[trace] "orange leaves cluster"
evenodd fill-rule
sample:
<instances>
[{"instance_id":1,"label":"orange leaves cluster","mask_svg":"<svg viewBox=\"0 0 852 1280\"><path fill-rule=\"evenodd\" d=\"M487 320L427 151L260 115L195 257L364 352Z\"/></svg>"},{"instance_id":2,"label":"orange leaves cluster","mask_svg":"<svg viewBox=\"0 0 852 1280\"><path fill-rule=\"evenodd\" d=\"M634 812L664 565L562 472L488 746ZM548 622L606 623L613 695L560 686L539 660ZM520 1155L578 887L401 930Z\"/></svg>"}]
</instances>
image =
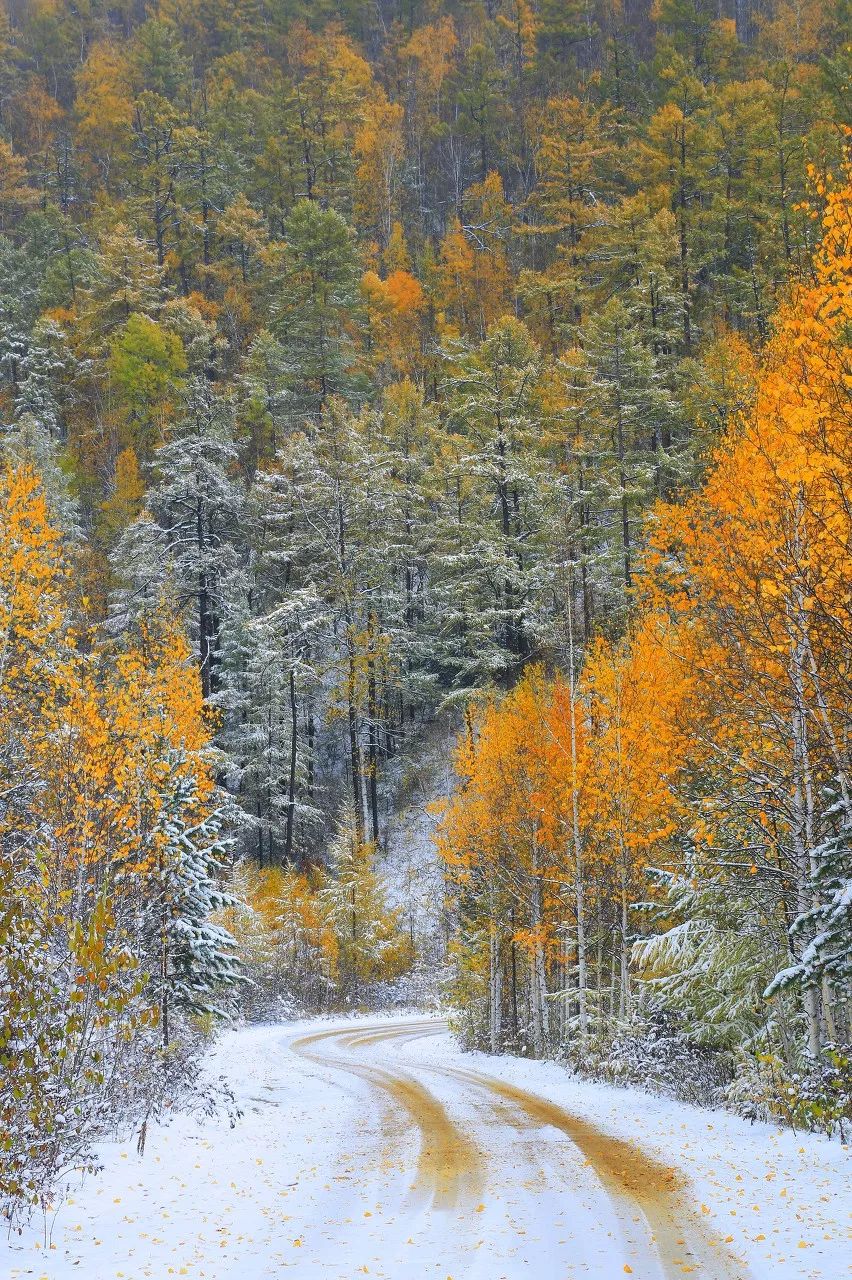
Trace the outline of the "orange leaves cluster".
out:
<instances>
[{"instance_id":1,"label":"orange leaves cluster","mask_svg":"<svg viewBox=\"0 0 852 1280\"><path fill-rule=\"evenodd\" d=\"M374 270L367 271L362 278L362 292L366 302L370 325L371 340L376 360L385 366L397 377L412 369L417 369L422 362L421 350L423 345L422 316L426 309L426 297L418 280L408 271L396 268L383 279Z\"/></svg>"},{"instance_id":2,"label":"orange leaves cluster","mask_svg":"<svg viewBox=\"0 0 852 1280\"><path fill-rule=\"evenodd\" d=\"M31 780L35 798L31 811L9 815L19 840L26 829L60 889L77 882L97 892L104 884L152 871L159 863L165 838L157 822L180 779L191 779L199 811L210 798L213 782L200 687L185 637L172 622L156 621L143 630L138 643L112 655L90 636L78 637L70 625L67 601L69 578L59 538L50 525L39 479L26 469L0 477L0 751L6 767Z\"/></svg>"},{"instance_id":3,"label":"orange leaves cluster","mask_svg":"<svg viewBox=\"0 0 852 1280\"><path fill-rule=\"evenodd\" d=\"M512 281L507 251L505 246L511 215L499 174L491 171L481 183L473 184L467 192L464 209L465 225L458 217L451 220L441 245L435 284L436 305L439 310L439 328L455 326L466 332L478 332L483 336L489 326L511 310Z\"/></svg>"},{"instance_id":4,"label":"orange leaves cluster","mask_svg":"<svg viewBox=\"0 0 852 1280\"><path fill-rule=\"evenodd\" d=\"M240 951L261 990L271 983L274 989L309 1007L323 1008L336 991L355 995L361 984L391 979L409 969L413 958L409 936L400 928L400 911L388 908L383 887L373 868L375 845L351 843L348 834L334 855L334 865L327 869L314 866L262 868L243 862L234 875L240 898L250 909L232 908L224 913L224 923L238 940Z\"/></svg>"},{"instance_id":5,"label":"orange leaves cluster","mask_svg":"<svg viewBox=\"0 0 852 1280\"><path fill-rule=\"evenodd\" d=\"M585 781L585 817L600 856L619 855L630 878L639 875L651 851L674 832L679 808L677 785L690 744L688 724L691 682L682 663L676 635L657 619L645 619L623 643L613 646L598 640L588 653L583 679L591 758Z\"/></svg>"},{"instance_id":6,"label":"orange leaves cluster","mask_svg":"<svg viewBox=\"0 0 852 1280\"><path fill-rule=\"evenodd\" d=\"M848 657L852 643L852 596L849 589L849 556L852 543L852 416L849 334L852 321L852 174L842 180L822 191L826 204L812 282L800 285L790 303L782 309L758 377L756 400L739 414L716 451L703 489L684 506L666 506L658 511L643 586L646 607L678 619L681 648L702 688L708 735L739 756L744 774L768 759L788 777L793 715L805 717L814 748L824 750L828 775L843 771L840 745L847 737L850 684Z\"/></svg>"},{"instance_id":7,"label":"orange leaves cluster","mask_svg":"<svg viewBox=\"0 0 852 1280\"><path fill-rule=\"evenodd\" d=\"M38 680L38 669L46 661L46 650L61 629L63 621L60 594L65 575L57 556L59 538L48 522L46 502L37 478L31 471L21 471L6 477L0 507L0 643L0 695L5 706L13 705L19 715L30 683Z\"/></svg>"},{"instance_id":8,"label":"orange leaves cluster","mask_svg":"<svg viewBox=\"0 0 852 1280\"><path fill-rule=\"evenodd\" d=\"M72 762L54 817L64 859L69 866L93 865L99 875L120 872L122 878L153 873L159 868L167 840L158 820L181 779L193 779L199 818L214 786L205 756L208 742L200 691L186 640L175 626L144 629L140 645L121 654L104 669L84 669L63 712Z\"/></svg>"},{"instance_id":9,"label":"orange leaves cluster","mask_svg":"<svg viewBox=\"0 0 852 1280\"><path fill-rule=\"evenodd\" d=\"M409 70L424 97L431 97L436 109L439 103L442 86L453 71L455 53L459 43L452 16L444 15L434 23L422 26L415 30L401 52L409 65Z\"/></svg>"},{"instance_id":10,"label":"orange leaves cluster","mask_svg":"<svg viewBox=\"0 0 852 1280\"><path fill-rule=\"evenodd\" d=\"M239 940L241 954L245 955L250 966L267 974L281 968L289 989L295 994L306 995L311 984L327 983L336 970L338 955L338 943L324 908L316 875L293 868L270 867L263 869L245 862L237 872L241 900L247 904L249 911L230 909L224 914L228 930Z\"/></svg>"},{"instance_id":11,"label":"orange leaves cluster","mask_svg":"<svg viewBox=\"0 0 852 1280\"><path fill-rule=\"evenodd\" d=\"M458 883L496 888L522 904L531 884L539 880L545 912L543 920L519 921L513 937L523 945L555 937L561 919L563 892L578 880L636 884L649 857L673 833L678 807L676 783L684 764L687 742L685 724L690 685L666 635L647 624L628 642L615 646L599 641L590 652L581 683L575 688L560 675L550 680L537 667L506 697L489 701L474 714L455 756L460 785L445 809L439 833L439 848L450 877Z\"/></svg>"}]
</instances>

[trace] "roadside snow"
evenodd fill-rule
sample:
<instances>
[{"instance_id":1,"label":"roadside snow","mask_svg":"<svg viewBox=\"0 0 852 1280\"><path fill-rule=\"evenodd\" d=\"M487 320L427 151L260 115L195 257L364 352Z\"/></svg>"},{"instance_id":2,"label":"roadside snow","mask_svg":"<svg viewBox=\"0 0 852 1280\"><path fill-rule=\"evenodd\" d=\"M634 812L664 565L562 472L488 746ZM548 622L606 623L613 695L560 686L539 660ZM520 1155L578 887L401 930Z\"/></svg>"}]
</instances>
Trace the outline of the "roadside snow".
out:
<instances>
[{"instance_id":1,"label":"roadside snow","mask_svg":"<svg viewBox=\"0 0 852 1280\"><path fill-rule=\"evenodd\" d=\"M706 1110L632 1090L577 1080L556 1064L460 1052L442 1037L402 1048L421 1063L454 1061L548 1098L574 1114L592 1119L604 1131L629 1141L684 1171L695 1189L697 1208L736 1255L746 1259L753 1280L839 1280L852 1274L852 1153L847 1146L816 1136L744 1121L726 1112Z\"/></svg>"},{"instance_id":2,"label":"roadside snow","mask_svg":"<svg viewBox=\"0 0 852 1280\"><path fill-rule=\"evenodd\" d=\"M36 1225L0 1248L0 1273L5 1279L163 1280L171 1275L213 1280L262 1280L288 1272L302 1280L355 1280L363 1274L395 1280L567 1280L571 1276L610 1280L627 1272L619 1229L600 1189L562 1136L517 1132L441 1070L471 1068L549 1099L682 1168L695 1188L696 1209L736 1256L747 1260L751 1280L838 1280L851 1275L849 1226L852 1209L849 1153L838 1145L623 1090L575 1081L554 1065L458 1053L448 1035L374 1043L360 1052L376 1073L422 1082L450 1118L486 1151L490 1163L480 1202L439 1209L412 1196L412 1178L418 1155L417 1135L369 1080L335 1066L336 1044L327 1061L314 1062L293 1054L290 1042L315 1030L404 1025L405 1017L260 1027L228 1033L210 1056L209 1070L229 1077L245 1115L232 1130L225 1119L199 1122L184 1117L151 1132L141 1161L132 1142L103 1148L104 1173L74 1190L59 1208L47 1248ZM656 1269L633 1269L635 1280L656 1280Z\"/></svg>"}]
</instances>

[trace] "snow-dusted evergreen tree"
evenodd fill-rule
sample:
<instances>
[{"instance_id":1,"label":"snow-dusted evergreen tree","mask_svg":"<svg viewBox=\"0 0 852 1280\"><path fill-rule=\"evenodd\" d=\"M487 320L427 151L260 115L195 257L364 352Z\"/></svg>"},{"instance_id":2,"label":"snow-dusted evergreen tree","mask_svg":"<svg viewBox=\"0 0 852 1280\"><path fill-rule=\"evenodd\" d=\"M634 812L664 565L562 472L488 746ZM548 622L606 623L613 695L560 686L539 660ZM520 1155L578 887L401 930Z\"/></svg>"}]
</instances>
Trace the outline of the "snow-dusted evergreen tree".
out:
<instances>
[{"instance_id":1,"label":"snow-dusted evergreen tree","mask_svg":"<svg viewBox=\"0 0 852 1280\"><path fill-rule=\"evenodd\" d=\"M68 382L73 360L66 335L60 325L49 319L41 319L36 323L19 366L14 399L16 417L31 416L47 431L51 439L58 441L65 438L65 425L59 396ZM79 375L79 362L76 371Z\"/></svg>"},{"instance_id":2,"label":"snow-dusted evergreen tree","mask_svg":"<svg viewBox=\"0 0 852 1280\"><path fill-rule=\"evenodd\" d=\"M135 520L122 532L110 557L117 584L113 590L110 601L110 623L113 630L120 631L126 630L139 618L154 612L171 593L167 587L170 575L169 541L166 532L147 510L143 510Z\"/></svg>"},{"instance_id":3,"label":"snow-dusted evergreen tree","mask_svg":"<svg viewBox=\"0 0 852 1280\"><path fill-rule=\"evenodd\" d=\"M641 519L655 491L661 487L657 472L672 461L662 442L671 440L673 404L651 350L646 344L636 311L617 298L609 303L584 326L582 355L577 362L566 361L573 386L568 398L575 400L580 416L580 432L575 446L585 461L586 514L585 537L591 557L595 612L606 617L607 628L615 629L624 623L627 597L636 574Z\"/></svg>"},{"instance_id":4,"label":"snow-dusted evergreen tree","mask_svg":"<svg viewBox=\"0 0 852 1280\"><path fill-rule=\"evenodd\" d=\"M438 460L444 436L435 407L427 403L422 390L407 379L387 390L370 429L370 452L383 463L373 471L374 508L384 582L380 612L394 658L397 725L396 736L402 741L419 717L428 716L441 697L441 631L444 620L440 612L437 578L435 523Z\"/></svg>"},{"instance_id":5,"label":"snow-dusted evergreen tree","mask_svg":"<svg viewBox=\"0 0 852 1280\"><path fill-rule=\"evenodd\" d=\"M224 1014L228 992L243 979L234 940L226 928L213 922L211 917L217 912L236 905L234 897L221 888L217 879L233 840L222 835L227 820L223 809L212 810L199 818L194 780L180 779L160 819L161 851L157 888L148 925L153 956L151 983L161 1015L163 1042L168 1045L171 1034L170 1020L174 1012Z\"/></svg>"},{"instance_id":6,"label":"snow-dusted evergreen tree","mask_svg":"<svg viewBox=\"0 0 852 1280\"><path fill-rule=\"evenodd\" d=\"M222 611L220 596L222 582L239 562L242 545L241 519L244 508L244 488L236 472L238 450L234 440L232 406L203 379L195 379L190 383L184 413L152 460L152 483L146 496L146 508L122 536L112 560L121 583L114 602L117 614L136 616L149 602L151 593L161 594L165 586L177 609L186 611L190 633L196 643L204 695L209 698L217 684L219 619Z\"/></svg>"},{"instance_id":7,"label":"snow-dusted evergreen tree","mask_svg":"<svg viewBox=\"0 0 852 1280\"><path fill-rule=\"evenodd\" d=\"M813 907L797 916L790 929L791 948L798 959L775 976L766 993L768 996L792 987L824 987L823 1011L830 1025L827 1029L830 1040L837 1039L837 1014L845 1021L849 1015L849 1005L852 998L852 808L844 779L832 795L823 819L827 835L811 853L811 888Z\"/></svg>"},{"instance_id":8,"label":"snow-dusted evergreen tree","mask_svg":"<svg viewBox=\"0 0 852 1280\"><path fill-rule=\"evenodd\" d=\"M395 977L410 965L411 958L409 938L401 927L401 911L389 907L386 888L375 869L375 844L360 841L351 807L342 812L338 820L337 829L328 851L328 874L320 894L338 945L338 984L348 998L355 999L364 985Z\"/></svg>"},{"instance_id":9,"label":"snow-dusted evergreen tree","mask_svg":"<svg viewBox=\"0 0 852 1280\"><path fill-rule=\"evenodd\" d=\"M693 874L654 873L663 896L654 914L668 926L633 945L633 961L646 989L659 997L665 1007L675 1012L687 1034L697 1043L728 1050L765 1045L765 1037L779 1022L760 1000L783 948L783 936L777 930L773 938L767 931L769 891L764 902L752 877L748 886L717 874L712 876L695 861ZM782 1009L774 1011L781 1019L780 1034L785 1033Z\"/></svg>"},{"instance_id":10,"label":"snow-dusted evergreen tree","mask_svg":"<svg viewBox=\"0 0 852 1280\"><path fill-rule=\"evenodd\" d=\"M541 352L523 323L507 317L494 325L478 348L463 342L444 351L448 433L433 480L439 494L440 511L433 562L438 623L436 651L447 666L445 677L464 690L504 679L536 651L535 616L539 597L547 596L550 575L547 546L555 469L548 459L549 427L543 393Z\"/></svg>"},{"instance_id":11,"label":"snow-dusted evergreen tree","mask_svg":"<svg viewBox=\"0 0 852 1280\"><path fill-rule=\"evenodd\" d=\"M30 256L23 248L13 244L6 236L0 236L0 383L11 389L13 401L17 397L19 384L25 375L24 363L29 349L31 331L38 315L38 273Z\"/></svg>"},{"instance_id":12,"label":"snow-dusted evergreen tree","mask_svg":"<svg viewBox=\"0 0 852 1280\"><path fill-rule=\"evenodd\" d=\"M393 612L392 573L385 537L385 458L369 452L370 415L355 416L341 399L330 402L318 429L292 435L278 454L276 470L258 476L255 494L264 535L258 571L269 613L286 605L294 592L302 592L305 603L313 596L316 605L294 618L291 640L303 661L323 666L331 717L344 725L350 792L362 836L369 809L372 835L377 836L379 821L378 770L379 696L385 647L384 616Z\"/></svg>"},{"instance_id":13,"label":"snow-dusted evergreen tree","mask_svg":"<svg viewBox=\"0 0 852 1280\"><path fill-rule=\"evenodd\" d=\"M246 842L262 865L299 861L315 835L318 815L311 792L313 743L307 730L318 691L319 676L310 659L311 620L317 618L317 599L311 590L294 590L268 611L253 617L250 604L258 605L256 581L250 592L237 590L230 583L224 594L224 611L221 628L221 662L219 688L212 701L224 712L219 741L229 760L228 786L245 816Z\"/></svg>"}]
</instances>

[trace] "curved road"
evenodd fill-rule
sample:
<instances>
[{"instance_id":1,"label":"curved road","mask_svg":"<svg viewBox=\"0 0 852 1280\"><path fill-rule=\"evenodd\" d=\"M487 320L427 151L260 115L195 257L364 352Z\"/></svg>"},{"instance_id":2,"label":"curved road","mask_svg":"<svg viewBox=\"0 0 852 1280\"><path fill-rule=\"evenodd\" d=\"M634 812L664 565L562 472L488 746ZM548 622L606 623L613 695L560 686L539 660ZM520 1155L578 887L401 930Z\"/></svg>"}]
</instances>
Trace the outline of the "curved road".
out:
<instances>
[{"instance_id":1,"label":"curved road","mask_svg":"<svg viewBox=\"0 0 852 1280\"><path fill-rule=\"evenodd\" d=\"M849 1155L840 1145L637 1094L575 1081L552 1065L460 1054L437 1019L374 1019L244 1027L224 1034L207 1056L201 1100L223 1080L242 1115L232 1126L220 1115L177 1115L150 1130L144 1159L137 1154L135 1136L102 1147L103 1174L71 1182L52 1219L36 1219L22 1234L0 1237L0 1277L7 1280L283 1280L588 1280L670 1280L682 1276L714 1280L851 1280Z\"/></svg>"},{"instance_id":2,"label":"curved road","mask_svg":"<svg viewBox=\"0 0 852 1280\"><path fill-rule=\"evenodd\" d=\"M378 1166L397 1168L402 1179L398 1223L428 1221L436 1250L444 1250L455 1270L448 1276L441 1266L441 1280L467 1280L473 1276L496 1280L527 1276L543 1280L585 1275L604 1280L630 1273L640 1280L668 1280L690 1274L712 1280L747 1280L747 1272L707 1230L691 1200L689 1184L673 1169L628 1142L613 1137L548 1100L481 1072L443 1064L421 1051L424 1039L447 1031L444 1023L426 1020L321 1031L291 1041L291 1050L344 1089L348 1080L366 1084L380 1115Z\"/></svg>"}]
</instances>

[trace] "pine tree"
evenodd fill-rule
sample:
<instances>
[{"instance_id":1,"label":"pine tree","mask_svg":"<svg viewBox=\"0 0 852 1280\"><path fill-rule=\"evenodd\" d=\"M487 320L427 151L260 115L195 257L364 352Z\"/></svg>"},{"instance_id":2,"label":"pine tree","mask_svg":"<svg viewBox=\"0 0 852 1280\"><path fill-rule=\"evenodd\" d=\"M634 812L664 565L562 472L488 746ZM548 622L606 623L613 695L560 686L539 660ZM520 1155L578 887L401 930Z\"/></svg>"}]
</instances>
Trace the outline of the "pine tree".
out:
<instances>
[{"instance_id":1,"label":"pine tree","mask_svg":"<svg viewBox=\"0 0 852 1280\"><path fill-rule=\"evenodd\" d=\"M191 605L189 624L196 646L204 696L209 697L217 682L221 581L238 561L240 522L245 493L233 471L239 453L233 437L233 417L230 403L218 396L206 379L191 382L183 414L154 458L155 477L146 497L146 509L124 534L112 559L123 584L116 598L116 608L138 614L141 602L162 591L164 581L179 610Z\"/></svg>"},{"instance_id":2,"label":"pine tree","mask_svg":"<svg viewBox=\"0 0 852 1280\"><path fill-rule=\"evenodd\" d=\"M769 996L794 986L818 987L825 983L831 997L823 1001L829 1039L835 1041L843 1030L843 1017L848 1017L852 975L852 815L846 783L842 778L833 799L823 811L823 822L828 834L811 852L811 892L813 904L795 919L790 930L791 949L797 957L796 962L775 976L765 992Z\"/></svg>"},{"instance_id":3,"label":"pine tree","mask_svg":"<svg viewBox=\"0 0 852 1280\"><path fill-rule=\"evenodd\" d=\"M540 351L521 322L506 317L494 326L478 349L462 343L445 351L448 434L435 474L441 489L441 518L437 533L440 548L435 554L437 614L440 639L455 682L468 687L502 679L534 653L537 598L547 592L548 567L546 555L548 516L554 502L548 465L549 424L544 400Z\"/></svg>"},{"instance_id":4,"label":"pine tree","mask_svg":"<svg viewBox=\"0 0 852 1280\"><path fill-rule=\"evenodd\" d=\"M28 414L40 424L51 438L57 441L64 439L67 433L63 412L62 397L63 384L68 380L73 357L64 331L54 320L40 320L35 325L28 341L26 351L19 362L14 397L15 411L18 418Z\"/></svg>"},{"instance_id":5,"label":"pine tree","mask_svg":"<svg viewBox=\"0 0 852 1280\"><path fill-rule=\"evenodd\" d=\"M17 397L19 384L25 375L23 367L29 348L29 338L37 313L37 281L33 279L32 265L25 251L14 245L8 237L0 235L0 377L3 385L10 390L13 401Z\"/></svg>"},{"instance_id":6,"label":"pine tree","mask_svg":"<svg viewBox=\"0 0 852 1280\"><path fill-rule=\"evenodd\" d=\"M640 336L637 320L623 302L614 299L583 327L583 355L576 365L574 391L582 425L580 439L573 445L585 458L585 488L588 494L585 540L594 557L594 613L609 618L609 626L622 624L636 569L640 519L658 485L657 470L669 466L669 453L663 450L663 441L671 441L672 404L652 354Z\"/></svg>"},{"instance_id":7,"label":"pine tree","mask_svg":"<svg viewBox=\"0 0 852 1280\"><path fill-rule=\"evenodd\" d=\"M173 793L166 802L157 824L161 836L149 927L156 931L148 946L160 962L151 981L152 998L161 1011L161 1023L164 1045L170 1042L170 1020L174 1012L224 1015L223 997L243 979L233 938L226 928L210 919L218 912L236 905L236 899L220 887L218 881L232 841L222 836L226 818L222 810L199 811L197 789L193 778L178 777Z\"/></svg>"},{"instance_id":8,"label":"pine tree","mask_svg":"<svg viewBox=\"0 0 852 1280\"><path fill-rule=\"evenodd\" d=\"M320 815L311 792L314 761L308 726L316 719L321 675L310 659L312 625L322 612L313 588L294 588L275 604L261 565L249 593L229 581L224 592L220 637L221 669L215 705L225 713L219 741L229 760L228 787L244 814L245 840L261 865L302 863L315 842Z\"/></svg>"},{"instance_id":9,"label":"pine tree","mask_svg":"<svg viewBox=\"0 0 852 1280\"><path fill-rule=\"evenodd\" d=\"M291 414L295 421L316 416L333 395L353 396L364 389L354 371L358 350L360 301L358 260L351 230L341 215L310 200L301 200L294 206L284 227L285 241L273 310L273 331L285 349L288 366L287 387L291 396Z\"/></svg>"}]
</instances>

